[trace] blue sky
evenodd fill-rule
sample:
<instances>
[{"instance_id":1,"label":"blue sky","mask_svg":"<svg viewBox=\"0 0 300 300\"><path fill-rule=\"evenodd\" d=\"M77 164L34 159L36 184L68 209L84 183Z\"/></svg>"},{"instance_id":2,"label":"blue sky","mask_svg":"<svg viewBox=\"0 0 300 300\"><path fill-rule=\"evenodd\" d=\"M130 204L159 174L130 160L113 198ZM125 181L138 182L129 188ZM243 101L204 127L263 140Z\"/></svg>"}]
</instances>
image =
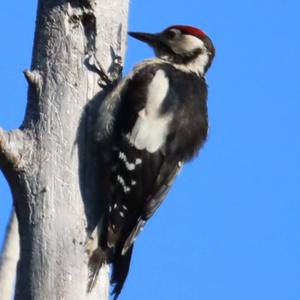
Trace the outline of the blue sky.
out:
<instances>
[{"instance_id":1,"label":"blue sky","mask_svg":"<svg viewBox=\"0 0 300 300\"><path fill-rule=\"evenodd\" d=\"M129 30L157 32L172 24L194 25L204 30L213 40L218 53L208 76L209 96L210 133L207 143L197 159L185 167L165 202L153 218L137 241L130 274L120 300L150 299L195 300L298 300L300 296L300 140L299 136L300 100L300 35L299 0L191 1L142 1L132 0L129 21ZM36 6L36 1L28 0L16 3L7 1L1 4L0 19L1 44L0 51L0 80L1 84L0 125L7 129L15 128L21 123L24 112L27 86L21 71L30 65ZM152 56L152 51L139 42L129 38L125 72L142 59ZM0 238L2 240L11 205L11 197L5 181L1 176L0 181Z\"/></svg>"}]
</instances>

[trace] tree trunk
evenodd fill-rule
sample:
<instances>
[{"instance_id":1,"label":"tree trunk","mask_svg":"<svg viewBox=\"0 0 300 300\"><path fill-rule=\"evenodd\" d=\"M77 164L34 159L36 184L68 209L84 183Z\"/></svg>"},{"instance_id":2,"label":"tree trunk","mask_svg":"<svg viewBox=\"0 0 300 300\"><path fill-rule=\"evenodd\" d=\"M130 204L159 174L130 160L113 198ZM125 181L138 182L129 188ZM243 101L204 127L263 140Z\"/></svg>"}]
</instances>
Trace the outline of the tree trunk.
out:
<instances>
[{"instance_id":1,"label":"tree trunk","mask_svg":"<svg viewBox=\"0 0 300 300\"><path fill-rule=\"evenodd\" d=\"M86 290L88 273L86 248L87 232L93 228L101 216L105 204L101 197L101 170L93 135L93 124L99 103L108 89L102 90L99 84L99 69L98 60L111 77L116 78L119 74L116 59L124 57L127 31L127 22L128 0L79 0L75 1L59 0L39 0L31 71L25 71L25 75L29 83L28 102L24 122L20 128L11 132L0 131L0 165L10 185L13 195L15 208L19 224L20 242L20 258L18 266L15 299L99 299L99 288L88 296ZM102 291L109 289L102 285Z\"/></svg>"}]
</instances>

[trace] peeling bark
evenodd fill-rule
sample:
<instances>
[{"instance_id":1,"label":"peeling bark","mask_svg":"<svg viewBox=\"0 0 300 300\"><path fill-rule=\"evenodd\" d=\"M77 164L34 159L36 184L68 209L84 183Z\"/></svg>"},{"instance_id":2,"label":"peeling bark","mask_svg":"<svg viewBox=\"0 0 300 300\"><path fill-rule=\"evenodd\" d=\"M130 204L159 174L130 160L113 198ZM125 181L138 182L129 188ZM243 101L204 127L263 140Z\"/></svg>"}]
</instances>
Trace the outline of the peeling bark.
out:
<instances>
[{"instance_id":1,"label":"peeling bark","mask_svg":"<svg viewBox=\"0 0 300 300\"><path fill-rule=\"evenodd\" d=\"M101 197L101 168L94 140L93 126L96 112L100 102L108 91L99 85L99 66L94 62L100 62L102 67L113 81L120 75L120 61L124 57L127 27L128 0L79 0L75 1L59 0L39 0L31 71L23 71L29 84L27 108L24 121L20 129L10 132L0 131L0 165L10 185L13 195L15 208L19 224L20 242L20 260L18 266L15 299L99 299L99 287L90 295L86 294L87 274L87 257L85 249L88 232L94 227L101 216L105 204ZM101 289L103 299L107 298L108 287L102 284ZM103 281L107 282L108 271L102 270Z\"/></svg>"}]
</instances>

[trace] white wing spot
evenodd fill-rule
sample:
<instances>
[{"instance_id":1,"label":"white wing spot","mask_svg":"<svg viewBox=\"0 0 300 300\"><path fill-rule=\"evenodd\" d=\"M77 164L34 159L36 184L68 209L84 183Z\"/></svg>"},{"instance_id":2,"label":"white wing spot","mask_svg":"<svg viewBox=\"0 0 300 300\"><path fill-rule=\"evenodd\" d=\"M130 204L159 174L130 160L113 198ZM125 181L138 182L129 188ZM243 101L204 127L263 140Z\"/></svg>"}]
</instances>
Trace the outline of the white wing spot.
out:
<instances>
[{"instance_id":1,"label":"white wing spot","mask_svg":"<svg viewBox=\"0 0 300 300\"><path fill-rule=\"evenodd\" d=\"M131 190L130 187L129 187L125 184L125 180L119 175L117 177L118 182L122 185L123 189L124 192L127 193Z\"/></svg>"},{"instance_id":2,"label":"white wing spot","mask_svg":"<svg viewBox=\"0 0 300 300\"><path fill-rule=\"evenodd\" d=\"M119 152L119 158L123 161L127 161L127 157L124 152Z\"/></svg>"},{"instance_id":3,"label":"white wing spot","mask_svg":"<svg viewBox=\"0 0 300 300\"><path fill-rule=\"evenodd\" d=\"M132 189L126 186L125 185L123 189L125 193L127 193Z\"/></svg>"},{"instance_id":4,"label":"white wing spot","mask_svg":"<svg viewBox=\"0 0 300 300\"><path fill-rule=\"evenodd\" d=\"M142 163L142 160L139 158L138 158L135 160L135 164L138 165Z\"/></svg>"},{"instance_id":5,"label":"white wing spot","mask_svg":"<svg viewBox=\"0 0 300 300\"><path fill-rule=\"evenodd\" d=\"M120 211L119 213L121 217L124 217L124 213Z\"/></svg>"},{"instance_id":6,"label":"white wing spot","mask_svg":"<svg viewBox=\"0 0 300 300\"><path fill-rule=\"evenodd\" d=\"M122 208L127 211L128 210L126 206L124 205L122 205Z\"/></svg>"},{"instance_id":7,"label":"white wing spot","mask_svg":"<svg viewBox=\"0 0 300 300\"><path fill-rule=\"evenodd\" d=\"M135 186L136 185L136 181L132 180L131 181L131 186Z\"/></svg>"},{"instance_id":8,"label":"white wing spot","mask_svg":"<svg viewBox=\"0 0 300 300\"><path fill-rule=\"evenodd\" d=\"M118 208L117 207L117 203L114 204L114 209Z\"/></svg>"},{"instance_id":9,"label":"white wing spot","mask_svg":"<svg viewBox=\"0 0 300 300\"><path fill-rule=\"evenodd\" d=\"M135 164L131 164L130 163L126 164L126 168L130 171L134 170L135 168Z\"/></svg>"},{"instance_id":10,"label":"white wing spot","mask_svg":"<svg viewBox=\"0 0 300 300\"><path fill-rule=\"evenodd\" d=\"M140 226L139 232L142 232L144 230L144 226L146 222L147 221L142 221L141 228Z\"/></svg>"},{"instance_id":11,"label":"white wing spot","mask_svg":"<svg viewBox=\"0 0 300 300\"><path fill-rule=\"evenodd\" d=\"M131 171L135 169L135 164L133 163L128 162L128 160L126 154L123 152L119 152L119 159L124 162L125 165L127 169Z\"/></svg>"},{"instance_id":12,"label":"white wing spot","mask_svg":"<svg viewBox=\"0 0 300 300\"><path fill-rule=\"evenodd\" d=\"M138 150L146 149L148 152L153 153L157 151L164 144L166 137L168 133L168 125L172 118L172 114L160 115L160 109L162 104L168 92L169 86L169 80L164 71L160 69L156 73L148 87L147 100L145 108L138 112L138 118L131 132L129 137L130 143L134 145Z\"/></svg>"},{"instance_id":13,"label":"white wing spot","mask_svg":"<svg viewBox=\"0 0 300 300\"><path fill-rule=\"evenodd\" d=\"M127 169L130 171L134 170L135 168L135 164L131 163L127 163L125 164Z\"/></svg>"},{"instance_id":14,"label":"white wing spot","mask_svg":"<svg viewBox=\"0 0 300 300\"><path fill-rule=\"evenodd\" d=\"M109 206L109 212L113 211L112 210L112 206Z\"/></svg>"},{"instance_id":15,"label":"white wing spot","mask_svg":"<svg viewBox=\"0 0 300 300\"><path fill-rule=\"evenodd\" d=\"M118 182L123 186L125 185L125 181L122 176L118 175L117 178Z\"/></svg>"}]
</instances>

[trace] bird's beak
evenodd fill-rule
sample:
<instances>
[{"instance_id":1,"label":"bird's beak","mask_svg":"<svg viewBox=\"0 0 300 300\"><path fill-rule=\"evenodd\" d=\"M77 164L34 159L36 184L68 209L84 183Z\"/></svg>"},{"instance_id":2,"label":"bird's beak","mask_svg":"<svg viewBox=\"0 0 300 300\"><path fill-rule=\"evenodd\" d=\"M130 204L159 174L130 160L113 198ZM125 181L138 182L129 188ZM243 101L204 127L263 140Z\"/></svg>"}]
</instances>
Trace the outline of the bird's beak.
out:
<instances>
[{"instance_id":1,"label":"bird's beak","mask_svg":"<svg viewBox=\"0 0 300 300\"><path fill-rule=\"evenodd\" d=\"M144 33L138 32L128 32L129 35L134 38L141 41L146 43L152 46L153 46L159 42L159 37L161 37L157 34Z\"/></svg>"}]
</instances>

